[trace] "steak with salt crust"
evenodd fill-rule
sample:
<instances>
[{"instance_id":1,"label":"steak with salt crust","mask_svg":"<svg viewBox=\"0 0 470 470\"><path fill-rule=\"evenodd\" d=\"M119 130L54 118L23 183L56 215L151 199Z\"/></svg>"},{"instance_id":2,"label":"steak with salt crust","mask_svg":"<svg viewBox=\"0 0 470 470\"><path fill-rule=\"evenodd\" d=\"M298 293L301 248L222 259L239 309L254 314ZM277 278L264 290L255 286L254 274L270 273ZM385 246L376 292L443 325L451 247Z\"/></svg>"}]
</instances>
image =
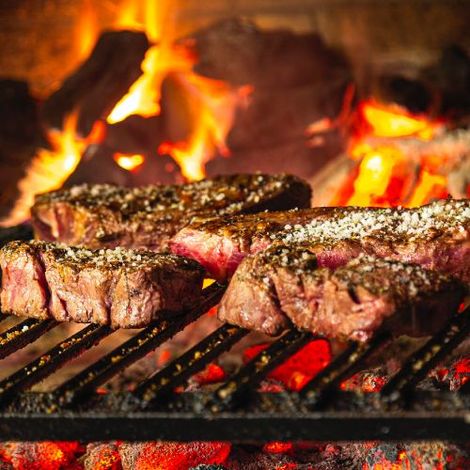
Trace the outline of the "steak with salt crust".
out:
<instances>
[{"instance_id":1,"label":"steak with salt crust","mask_svg":"<svg viewBox=\"0 0 470 470\"><path fill-rule=\"evenodd\" d=\"M134 328L146 326L153 320L172 315L194 305L200 300L204 271L198 264L193 261L173 255L158 254L150 251L137 251L120 248L112 249L90 250L37 241L27 242L12 242L0 249L0 266L2 270L2 289L0 298L2 312L22 316L63 321L90 322L124 328Z\"/></svg>"},{"instance_id":2,"label":"steak with salt crust","mask_svg":"<svg viewBox=\"0 0 470 470\"><path fill-rule=\"evenodd\" d=\"M159 185L131 188L103 184L91 185L86 184L56 191L37 196L31 212L36 238L46 241L56 241L70 245L81 245L89 248L116 247L141 248L165 252L169 239L180 229L198 217L220 216L269 210L283 210L310 207L311 191L309 184L294 176L285 175L240 174L220 177L181 185Z\"/></svg>"},{"instance_id":3,"label":"steak with salt crust","mask_svg":"<svg viewBox=\"0 0 470 470\"><path fill-rule=\"evenodd\" d=\"M170 244L172 252L195 259L203 265L214 278L221 280L230 278L239 264L247 255L256 253L276 244L303 244L324 247L316 252L320 266L337 267L361 253L417 264L427 268L455 275L465 282L470 284L470 199L456 200L448 199L411 209L393 208L328 207L278 212L235 216L196 221L183 229L174 237Z\"/></svg>"},{"instance_id":4,"label":"steak with salt crust","mask_svg":"<svg viewBox=\"0 0 470 470\"><path fill-rule=\"evenodd\" d=\"M464 285L451 277L414 265L362 255L341 267L334 269L318 267L317 256L307 247L277 246L257 254L248 256L237 269L220 304L218 314L220 320L270 335L277 335L292 324L298 328L332 339L367 341L378 329L385 328L397 335L424 336L435 333L449 318L449 312L456 311L465 293Z\"/></svg>"}]
</instances>

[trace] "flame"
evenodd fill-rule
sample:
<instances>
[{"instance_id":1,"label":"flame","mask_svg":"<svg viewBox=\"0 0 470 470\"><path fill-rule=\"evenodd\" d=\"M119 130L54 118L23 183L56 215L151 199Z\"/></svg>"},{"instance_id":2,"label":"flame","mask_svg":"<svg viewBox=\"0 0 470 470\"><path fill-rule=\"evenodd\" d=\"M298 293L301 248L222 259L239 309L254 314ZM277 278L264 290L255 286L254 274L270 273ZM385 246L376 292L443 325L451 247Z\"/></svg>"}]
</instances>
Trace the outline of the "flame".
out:
<instances>
[{"instance_id":1,"label":"flame","mask_svg":"<svg viewBox=\"0 0 470 470\"><path fill-rule=\"evenodd\" d=\"M376 205L385 206L397 205L414 206L428 202L437 195L441 196L446 185L446 178L436 173L439 167L439 156L429 157L429 162L423 162L419 170L413 168L414 163L408 160L402 151L394 143L395 138L411 138L426 141L431 140L442 127L443 122L411 114L398 105L383 105L371 99L360 104L358 110L358 126L350 144L349 153L353 159L359 161L356 178L352 180L353 189L347 200L340 201L342 204L362 206ZM416 170L418 175L415 188L409 193L407 189Z\"/></svg>"},{"instance_id":2,"label":"flame","mask_svg":"<svg viewBox=\"0 0 470 470\"><path fill-rule=\"evenodd\" d=\"M60 188L65 181L73 172L77 166L87 142L77 138L75 130L78 116L76 111L66 117L62 131L50 131L48 136L53 150L40 149L27 169L26 174L18 183L18 187L20 194L9 216L0 222L0 226L8 226L20 223L28 219L30 214L30 208L33 204L35 195L41 193Z\"/></svg>"},{"instance_id":3,"label":"flame","mask_svg":"<svg viewBox=\"0 0 470 470\"><path fill-rule=\"evenodd\" d=\"M113 157L117 164L122 168L129 171L133 171L144 163L145 159L143 155L137 154L130 155L128 154L114 153Z\"/></svg>"},{"instance_id":4,"label":"flame","mask_svg":"<svg viewBox=\"0 0 470 470\"><path fill-rule=\"evenodd\" d=\"M424 140L430 140L440 124L431 122L426 118L409 114L403 107L395 104L386 106L376 102L375 100L368 100L361 105L360 112L364 117L365 121L370 125L373 135L380 137L399 137L415 135Z\"/></svg>"},{"instance_id":5,"label":"flame","mask_svg":"<svg viewBox=\"0 0 470 470\"><path fill-rule=\"evenodd\" d=\"M190 67L192 63L188 64L186 58L179 55L171 47L172 34L170 30L172 23L169 18L170 4L169 0L156 2L152 0L148 0L144 3L134 0L127 0L115 24L116 29L135 29L145 31L150 42L154 44L147 52L142 63L142 74L131 87L128 92L115 106L107 118L107 122L111 124L122 121L130 115L137 114L146 117L158 114L160 110L158 100L161 81L166 74L171 70Z\"/></svg>"},{"instance_id":6,"label":"flame","mask_svg":"<svg viewBox=\"0 0 470 470\"><path fill-rule=\"evenodd\" d=\"M179 77L180 84L191 99L193 103L192 109L198 111L193 119L193 127L191 136L187 142L165 143L160 146L158 150L159 154L168 154L175 160L180 167L183 176L189 180L199 180L205 178L205 165L212 157L216 149L223 155L228 155L228 150L225 144L225 138L230 129L234 116L235 107L246 91L242 88L238 90L233 90L222 81L204 78L192 73L181 73Z\"/></svg>"},{"instance_id":7,"label":"flame","mask_svg":"<svg viewBox=\"0 0 470 470\"><path fill-rule=\"evenodd\" d=\"M389 148L379 148L368 152L361 162L359 168L359 172L358 176L354 182L354 193L348 202L349 205L364 206L369 206L373 204L373 199L384 195L388 187L395 165L397 159L396 152Z\"/></svg>"},{"instance_id":8,"label":"flame","mask_svg":"<svg viewBox=\"0 0 470 470\"><path fill-rule=\"evenodd\" d=\"M195 59L186 49L173 45L174 33L169 0L158 2L148 0L144 3L134 0L127 0L115 24L117 28L131 28L145 31L153 45L147 52L142 65L142 75L131 87L128 92L116 105L107 118L108 123L113 124L121 121L134 113L145 117L160 114L159 100L162 80L170 73L178 75L185 91L197 105L192 107L196 111L192 117L191 134L184 142L167 142L158 147L159 154L169 154L181 168L182 175L188 180L199 180L205 177L205 165L212 157L217 149L222 155L227 153L224 142L233 120L236 93L220 81L208 79L198 76L191 71Z\"/></svg>"},{"instance_id":9,"label":"flame","mask_svg":"<svg viewBox=\"0 0 470 470\"><path fill-rule=\"evenodd\" d=\"M81 12L77 25L76 32L76 36L77 38L75 42L76 46L76 54L80 60L84 60L90 53L95 43L98 36L98 27L95 12L92 6L91 0L85 0Z\"/></svg>"}]
</instances>

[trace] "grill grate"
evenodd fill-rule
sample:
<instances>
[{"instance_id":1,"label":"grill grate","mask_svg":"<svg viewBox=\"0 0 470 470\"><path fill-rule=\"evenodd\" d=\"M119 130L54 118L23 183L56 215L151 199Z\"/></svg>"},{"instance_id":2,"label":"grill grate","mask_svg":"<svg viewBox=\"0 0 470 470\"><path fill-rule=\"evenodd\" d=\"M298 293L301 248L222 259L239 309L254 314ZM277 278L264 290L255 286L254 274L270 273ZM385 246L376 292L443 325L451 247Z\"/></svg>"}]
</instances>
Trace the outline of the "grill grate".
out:
<instances>
[{"instance_id":1,"label":"grill grate","mask_svg":"<svg viewBox=\"0 0 470 470\"><path fill-rule=\"evenodd\" d=\"M29 392L30 387L62 368L68 361L94 346L113 332L109 327L89 325L57 345L0 383L0 440L80 439L85 440L122 439L131 440L167 439L180 440L204 439L257 440L303 439L324 440L388 439L464 439L470 431L470 396L466 393L416 391L416 386L434 366L467 337L470 331L470 309L452 316L447 326L410 357L379 394L360 395L339 391L338 386L343 380L362 368L367 358L391 338L388 334L379 334L367 345L353 343L327 367L304 387L301 392L256 393L257 385L268 373L315 337L291 329L240 369L214 392L174 393L174 389L247 335L249 331L225 324L167 366L139 384L134 392L112 393L103 396L95 393L96 388L186 327L218 303L224 291L223 285L214 284L205 289L201 304L173 319L157 321L49 393ZM0 358L4 358L39 338L44 333L57 326L58 322L27 319L0 335Z\"/></svg>"}]
</instances>

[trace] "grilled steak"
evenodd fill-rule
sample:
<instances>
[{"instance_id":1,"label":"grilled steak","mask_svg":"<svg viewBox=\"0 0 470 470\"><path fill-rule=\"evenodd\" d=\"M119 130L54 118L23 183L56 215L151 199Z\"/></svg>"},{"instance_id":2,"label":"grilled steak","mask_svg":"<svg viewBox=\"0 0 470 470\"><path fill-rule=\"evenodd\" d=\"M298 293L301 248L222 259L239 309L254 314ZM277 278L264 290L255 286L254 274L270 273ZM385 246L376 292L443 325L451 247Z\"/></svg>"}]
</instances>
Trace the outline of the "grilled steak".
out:
<instances>
[{"instance_id":1,"label":"grilled steak","mask_svg":"<svg viewBox=\"0 0 470 470\"><path fill-rule=\"evenodd\" d=\"M200 297L204 273L202 268L193 261L173 255L165 255L147 251L137 251L120 248L93 251L81 248L73 248L46 242L33 241L29 242L12 242L0 249L0 264L2 271L1 307L3 312L44 319L53 318L62 321L90 322L125 328L141 327L158 318L183 309L197 302Z\"/></svg>"},{"instance_id":2,"label":"grilled steak","mask_svg":"<svg viewBox=\"0 0 470 470\"><path fill-rule=\"evenodd\" d=\"M246 255L258 252L276 243L325 245L325 252L317 251L320 265L335 267L354 257L360 252L380 257L386 257L453 274L470 284L470 200L442 200L421 207L409 209L390 209L349 207L341 208L320 208L217 218L194 222L183 229L170 242L171 252L192 258L201 263L216 279L223 280L230 277ZM343 241L346 245L338 245L337 241Z\"/></svg>"},{"instance_id":3,"label":"grilled steak","mask_svg":"<svg viewBox=\"0 0 470 470\"><path fill-rule=\"evenodd\" d=\"M294 246L276 246L255 255L248 256L238 268L221 302L218 315L220 320L271 335L280 334L291 322L300 329L305 330L334 339L366 341L377 330L382 327L390 328L394 333L421 336L434 333L448 318L448 312L456 310L465 293L464 285L449 276L397 261L381 259L363 255L336 269L318 267L317 258L308 247Z\"/></svg>"},{"instance_id":4,"label":"grilled steak","mask_svg":"<svg viewBox=\"0 0 470 470\"><path fill-rule=\"evenodd\" d=\"M32 220L37 238L47 241L58 241L71 245L81 245L90 248L113 247L145 248L157 251L166 250L169 239L196 216L203 217L254 212L268 210L285 210L297 207L301 208L310 207L311 189L307 183L291 175L242 175L222 176L194 183L169 186L151 186L132 189L110 185L83 185L38 196L32 209Z\"/></svg>"}]
</instances>

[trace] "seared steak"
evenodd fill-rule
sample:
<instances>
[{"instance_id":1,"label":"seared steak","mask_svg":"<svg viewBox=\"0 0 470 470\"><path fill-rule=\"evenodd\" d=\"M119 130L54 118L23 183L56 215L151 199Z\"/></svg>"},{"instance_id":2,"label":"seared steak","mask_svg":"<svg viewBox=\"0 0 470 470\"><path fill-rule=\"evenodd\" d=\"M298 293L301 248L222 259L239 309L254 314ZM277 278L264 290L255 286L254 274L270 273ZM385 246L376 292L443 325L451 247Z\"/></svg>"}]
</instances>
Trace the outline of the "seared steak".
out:
<instances>
[{"instance_id":1,"label":"seared steak","mask_svg":"<svg viewBox=\"0 0 470 470\"><path fill-rule=\"evenodd\" d=\"M47 241L57 241L71 245L81 245L90 248L113 247L145 248L157 251L165 250L171 237L194 218L272 210L285 210L298 207L303 208L310 206L311 190L308 184L292 175L242 175L222 176L198 182L181 185L128 188L110 185L83 185L38 196L32 209L32 220L37 238Z\"/></svg>"},{"instance_id":2,"label":"seared steak","mask_svg":"<svg viewBox=\"0 0 470 470\"><path fill-rule=\"evenodd\" d=\"M427 268L453 274L470 284L470 199L460 200L441 200L421 207L409 209L389 209L352 207L338 208L320 208L217 218L194 222L180 231L170 243L172 252L195 259L203 265L215 279L223 280L230 277L245 256L258 252L276 243L326 245L325 252L317 251L321 265L334 267L349 260L360 252L380 257L387 257L406 262L415 263ZM338 244L342 240L348 247Z\"/></svg>"},{"instance_id":3,"label":"seared steak","mask_svg":"<svg viewBox=\"0 0 470 470\"><path fill-rule=\"evenodd\" d=\"M1 309L5 313L44 319L53 318L62 321L90 322L125 328L141 327L158 318L194 305L200 298L204 273L203 269L193 261L173 255L165 255L147 251L137 251L120 248L94 251L37 241L27 242L12 242L0 249L0 264L2 271Z\"/></svg>"},{"instance_id":4,"label":"seared steak","mask_svg":"<svg viewBox=\"0 0 470 470\"><path fill-rule=\"evenodd\" d=\"M464 285L451 277L413 265L363 255L336 269L318 267L317 258L308 247L279 245L246 258L238 268L221 302L218 315L220 320L271 335L280 334L291 322L300 329L333 339L367 341L378 328L387 328L397 335L403 334L422 336L434 333L448 318L449 312L456 311L465 293Z\"/></svg>"}]
</instances>

